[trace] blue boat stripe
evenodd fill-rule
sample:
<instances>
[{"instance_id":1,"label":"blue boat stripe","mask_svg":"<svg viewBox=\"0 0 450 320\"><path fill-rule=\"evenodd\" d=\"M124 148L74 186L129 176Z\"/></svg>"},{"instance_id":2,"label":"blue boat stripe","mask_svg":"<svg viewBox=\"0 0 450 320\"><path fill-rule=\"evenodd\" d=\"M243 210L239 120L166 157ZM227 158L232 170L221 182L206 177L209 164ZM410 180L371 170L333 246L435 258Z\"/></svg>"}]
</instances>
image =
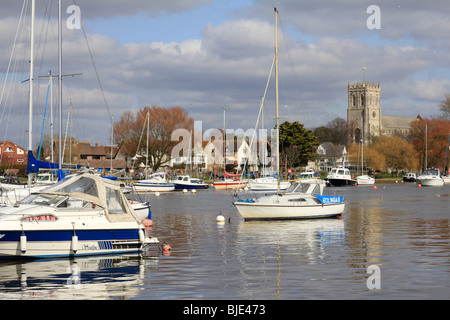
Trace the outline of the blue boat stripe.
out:
<instances>
[{"instance_id":1,"label":"blue boat stripe","mask_svg":"<svg viewBox=\"0 0 450 320\"><path fill-rule=\"evenodd\" d=\"M138 229L124 229L122 230L76 230L75 233L78 237L78 241L98 241L125 240L134 240L139 239ZM27 231L26 228L24 232L27 237L27 241L67 241L71 239L73 235L73 230L57 231ZM0 242L5 241L19 241L23 231L4 231L0 230Z\"/></svg>"}]
</instances>

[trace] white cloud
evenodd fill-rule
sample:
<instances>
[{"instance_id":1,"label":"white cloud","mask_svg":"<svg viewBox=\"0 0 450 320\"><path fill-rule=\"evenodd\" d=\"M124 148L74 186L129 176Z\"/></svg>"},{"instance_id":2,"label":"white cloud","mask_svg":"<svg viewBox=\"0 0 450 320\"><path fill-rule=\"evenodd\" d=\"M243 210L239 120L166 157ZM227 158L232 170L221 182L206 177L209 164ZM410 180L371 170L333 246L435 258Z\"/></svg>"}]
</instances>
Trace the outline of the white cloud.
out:
<instances>
[{"instance_id":1,"label":"white cloud","mask_svg":"<svg viewBox=\"0 0 450 320\"><path fill-rule=\"evenodd\" d=\"M437 2L399 1L400 9L386 1L379 1L382 12L382 28L373 43L362 35L371 35L364 24L368 16L365 11L370 2L339 1L325 1L318 3L291 0L282 2L279 7L282 26L280 30L280 105L284 116L304 122L307 127L324 125L337 116L346 117L347 82L362 81L363 75L361 68L366 67L365 80L381 82L382 90L381 94L388 108L402 115L412 109L401 100L416 99L418 104L434 105L442 100L443 94L450 91L449 82L441 68L449 65L447 32L449 27ZM117 119L124 111L154 104L165 106L181 105L197 120L204 120L204 127L222 127L222 107L227 105L227 122L230 127L247 129L254 126L260 102L274 54L274 17L270 1L257 1L255 5L241 12L239 18L221 23L212 22L204 25L200 38L174 42L122 42L102 34L89 34L88 37L110 109ZM80 135L109 143L109 119L81 30L69 31L64 29L64 73L83 72L81 79L70 80L73 100L78 100L77 118L86 117L86 121L78 123ZM191 10L209 1L188 1L175 8L174 2L156 1L133 1L133 5L122 1L77 1L83 10L90 10L86 18L134 14L138 11L147 13ZM4 71L7 65L17 22L16 18L0 18L0 71ZM49 28L45 53L41 47L40 55L45 57L44 62L38 65L39 74L45 74L51 67L56 74L56 40L53 28ZM273 86L268 97L267 110L273 109ZM415 41L395 41L408 36ZM428 14L425 20L419 19L424 11ZM271 119L270 113L266 118L268 125ZM316 37L309 42L310 33ZM11 7L11 1L7 1L7 9ZM44 82L40 91L46 91ZM436 30L438 23L443 29ZM297 29L291 33L293 24ZM26 57L21 64L26 66ZM17 108L24 106L17 102Z\"/></svg>"}]
</instances>

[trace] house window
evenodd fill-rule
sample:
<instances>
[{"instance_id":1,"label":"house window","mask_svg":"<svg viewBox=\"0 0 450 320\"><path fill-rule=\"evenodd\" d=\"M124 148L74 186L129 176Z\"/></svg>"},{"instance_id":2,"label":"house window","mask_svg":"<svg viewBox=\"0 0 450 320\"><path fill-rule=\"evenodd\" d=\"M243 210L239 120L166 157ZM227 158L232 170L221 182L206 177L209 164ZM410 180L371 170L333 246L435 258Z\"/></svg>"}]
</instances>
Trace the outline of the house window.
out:
<instances>
[{"instance_id":1,"label":"house window","mask_svg":"<svg viewBox=\"0 0 450 320\"><path fill-rule=\"evenodd\" d=\"M5 152L13 152L13 149L10 147L6 147L5 150Z\"/></svg>"},{"instance_id":2,"label":"house window","mask_svg":"<svg viewBox=\"0 0 450 320\"><path fill-rule=\"evenodd\" d=\"M205 155L197 155L197 163L205 163Z\"/></svg>"}]
</instances>

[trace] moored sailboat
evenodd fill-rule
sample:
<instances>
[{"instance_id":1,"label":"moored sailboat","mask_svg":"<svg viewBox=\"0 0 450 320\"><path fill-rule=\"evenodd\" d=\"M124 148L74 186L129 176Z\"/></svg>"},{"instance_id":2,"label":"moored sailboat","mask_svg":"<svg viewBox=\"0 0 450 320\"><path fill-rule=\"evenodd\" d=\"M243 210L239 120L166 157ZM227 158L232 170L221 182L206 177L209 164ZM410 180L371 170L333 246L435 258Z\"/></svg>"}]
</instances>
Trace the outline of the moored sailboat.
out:
<instances>
[{"instance_id":1,"label":"moored sailboat","mask_svg":"<svg viewBox=\"0 0 450 320\"><path fill-rule=\"evenodd\" d=\"M233 202L238 211L245 220L256 220L261 219L265 220L319 218L338 216L343 213L345 206L343 197L331 196L325 196L323 192L325 184L320 180L294 183L289 190L284 193L280 192L280 180L276 178L277 182L277 194L267 195L254 199L238 200ZM276 28L275 37L275 58L276 100L276 131L277 147L279 144L279 133L278 98L278 29L277 24L278 12L275 7L275 24ZM279 152L278 147L276 148L277 178L279 175Z\"/></svg>"}]
</instances>

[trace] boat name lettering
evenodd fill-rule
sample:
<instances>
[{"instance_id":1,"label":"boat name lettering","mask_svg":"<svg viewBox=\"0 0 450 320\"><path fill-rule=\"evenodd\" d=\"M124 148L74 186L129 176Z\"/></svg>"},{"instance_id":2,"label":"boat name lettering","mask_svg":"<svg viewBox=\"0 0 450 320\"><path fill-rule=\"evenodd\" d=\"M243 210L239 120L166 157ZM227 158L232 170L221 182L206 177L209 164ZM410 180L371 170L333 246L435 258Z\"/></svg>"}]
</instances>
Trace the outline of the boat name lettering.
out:
<instances>
[{"instance_id":1,"label":"boat name lettering","mask_svg":"<svg viewBox=\"0 0 450 320\"><path fill-rule=\"evenodd\" d=\"M99 250L99 247L95 245L92 245L84 244L82 247L83 250Z\"/></svg>"}]
</instances>

